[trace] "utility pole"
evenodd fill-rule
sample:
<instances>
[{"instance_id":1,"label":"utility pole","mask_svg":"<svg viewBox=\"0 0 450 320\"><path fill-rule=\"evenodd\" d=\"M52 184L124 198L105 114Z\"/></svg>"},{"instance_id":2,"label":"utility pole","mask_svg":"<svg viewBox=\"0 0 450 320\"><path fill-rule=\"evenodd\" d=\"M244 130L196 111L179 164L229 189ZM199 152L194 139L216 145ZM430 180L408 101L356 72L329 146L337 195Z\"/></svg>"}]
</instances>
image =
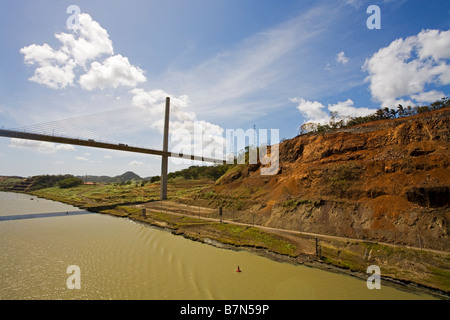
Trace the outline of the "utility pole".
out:
<instances>
[{"instance_id":1,"label":"utility pole","mask_svg":"<svg viewBox=\"0 0 450 320\"><path fill-rule=\"evenodd\" d=\"M319 247L318 243L318 239L316 236L315 240L316 254L316 258L320 258Z\"/></svg>"},{"instance_id":2,"label":"utility pole","mask_svg":"<svg viewBox=\"0 0 450 320\"><path fill-rule=\"evenodd\" d=\"M162 155L161 174L161 185L160 196L161 200L167 200L167 185L168 163L168 146L169 128L169 124L170 102L170 98L168 97L166 98L165 111L164 125L163 146L163 152L166 153Z\"/></svg>"},{"instance_id":3,"label":"utility pole","mask_svg":"<svg viewBox=\"0 0 450 320\"><path fill-rule=\"evenodd\" d=\"M235 156L234 145L234 131L231 132L230 141L230 151L233 156L233 164L235 164L235 161L237 157L237 152L236 150L236 154Z\"/></svg>"}]
</instances>

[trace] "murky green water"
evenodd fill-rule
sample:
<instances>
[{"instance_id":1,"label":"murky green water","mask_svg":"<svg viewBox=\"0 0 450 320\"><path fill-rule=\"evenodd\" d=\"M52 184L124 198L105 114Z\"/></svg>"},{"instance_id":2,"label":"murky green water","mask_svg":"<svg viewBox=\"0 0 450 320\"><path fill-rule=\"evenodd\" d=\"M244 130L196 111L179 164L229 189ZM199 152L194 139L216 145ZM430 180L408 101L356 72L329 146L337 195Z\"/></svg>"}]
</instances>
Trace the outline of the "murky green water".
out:
<instances>
[{"instance_id":1,"label":"murky green water","mask_svg":"<svg viewBox=\"0 0 450 320\"><path fill-rule=\"evenodd\" d=\"M424 299L432 297L404 292L382 284L381 290L368 290L365 281L348 276L306 267L277 262L246 252L239 252L217 248L175 236L170 233L127 220L99 214L67 215L0 221L0 299L7 299L302 299ZM79 211L75 208L59 203L31 197L27 195L0 192L0 216ZM73 274L67 274L67 268L72 265L79 266L81 289L67 289L67 279ZM243 269L241 273L234 272L238 264Z\"/></svg>"}]
</instances>

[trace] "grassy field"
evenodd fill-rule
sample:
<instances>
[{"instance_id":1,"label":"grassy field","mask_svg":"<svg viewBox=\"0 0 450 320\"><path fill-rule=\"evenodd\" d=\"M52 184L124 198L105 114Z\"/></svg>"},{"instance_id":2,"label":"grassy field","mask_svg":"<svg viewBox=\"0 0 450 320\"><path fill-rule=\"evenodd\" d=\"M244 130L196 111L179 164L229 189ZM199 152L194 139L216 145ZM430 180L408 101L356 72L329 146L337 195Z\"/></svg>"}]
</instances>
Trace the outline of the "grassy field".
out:
<instances>
[{"instance_id":1,"label":"grassy field","mask_svg":"<svg viewBox=\"0 0 450 320\"><path fill-rule=\"evenodd\" d=\"M85 185L69 188L63 188L55 187L42 189L30 192L33 194L45 198L70 204L75 206L89 209L101 206L114 206L126 204L141 203L159 200L160 196L160 185L158 181L154 183L148 183L142 186L140 183L120 184L107 184ZM205 188L212 186L215 182L207 180L193 180L173 179L168 187L168 197L172 199L179 199L192 196Z\"/></svg>"},{"instance_id":2,"label":"grassy field","mask_svg":"<svg viewBox=\"0 0 450 320\"><path fill-rule=\"evenodd\" d=\"M11 185L21 182L23 180L22 178L14 177L3 177L5 178L0 178L0 188Z\"/></svg>"}]
</instances>

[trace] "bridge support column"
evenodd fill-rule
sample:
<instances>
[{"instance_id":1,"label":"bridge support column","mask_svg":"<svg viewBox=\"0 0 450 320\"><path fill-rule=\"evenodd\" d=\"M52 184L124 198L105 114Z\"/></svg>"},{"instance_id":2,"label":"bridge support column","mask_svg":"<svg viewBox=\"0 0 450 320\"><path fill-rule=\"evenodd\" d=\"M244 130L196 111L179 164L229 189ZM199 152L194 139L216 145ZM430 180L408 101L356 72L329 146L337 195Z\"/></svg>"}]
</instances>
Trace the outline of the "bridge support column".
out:
<instances>
[{"instance_id":1,"label":"bridge support column","mask_svg":"<svg viewBox=\"0 0 450 320\"><path fill-rule=\"evenodd\" d=\"M161 177L160 196L161 200L167 200L167 185L168 163L168 155L164 154L162 157L161 172ZM170 101L169 97L166 98L165 113L164 123L163 146L163 152L167 153L168 151L169 126Z\"/></svg>"}]
</instances>

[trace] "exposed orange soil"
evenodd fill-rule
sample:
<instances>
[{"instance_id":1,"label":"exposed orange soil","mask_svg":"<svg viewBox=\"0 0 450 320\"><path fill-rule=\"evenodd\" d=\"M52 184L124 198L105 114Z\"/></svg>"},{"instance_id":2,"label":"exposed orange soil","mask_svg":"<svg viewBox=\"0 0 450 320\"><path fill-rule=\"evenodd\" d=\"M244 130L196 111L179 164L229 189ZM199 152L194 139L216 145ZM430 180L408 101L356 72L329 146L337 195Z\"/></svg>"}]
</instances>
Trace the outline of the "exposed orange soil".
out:
<instances>
[{"instance_id":1,"label":"exposed orange soil","mask_svg":"<svg viewBox=\"0 0 450 320\"><path fill-rule=\"evenodd\" d=\"M214 186L215 195L208 203L213 206L221 206L234 210L237 200L241 201L240 211L244 217L246 213L258 214L267 226L375 240L415 246L419 245L442 250L450 250L449 232L450 204L450 107L436 111L412 117L379 121L319 134L307 134L282 142L279 147L279 169L277 175L262 177L260 165L243 165L237 170L232 170Z\"/></svg>"}]
</instances>

